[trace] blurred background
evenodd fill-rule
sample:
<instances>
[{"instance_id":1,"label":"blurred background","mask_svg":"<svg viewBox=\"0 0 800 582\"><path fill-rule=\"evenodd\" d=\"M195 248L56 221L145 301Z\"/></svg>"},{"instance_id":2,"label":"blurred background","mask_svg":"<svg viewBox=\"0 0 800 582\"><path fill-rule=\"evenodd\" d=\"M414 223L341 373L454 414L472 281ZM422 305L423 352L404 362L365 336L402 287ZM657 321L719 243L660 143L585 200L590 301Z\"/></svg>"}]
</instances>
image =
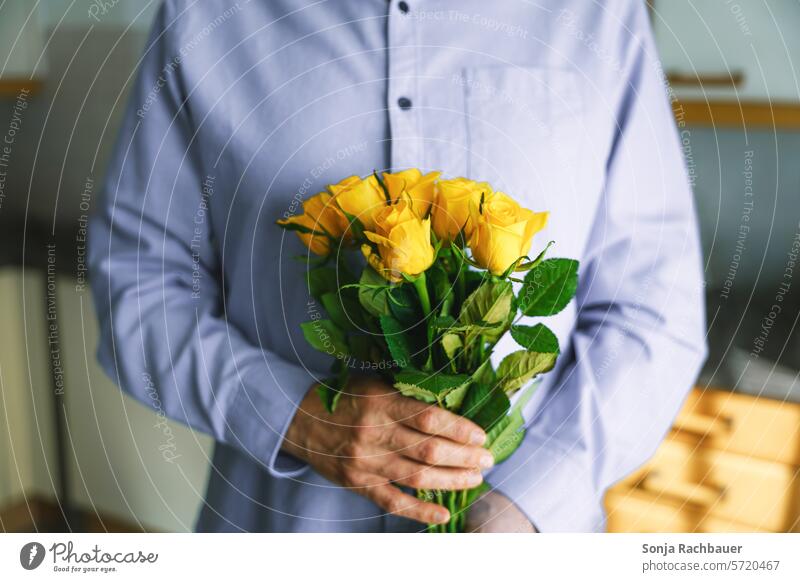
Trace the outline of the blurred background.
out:
<instances>
[{"instance_id":1,"label":"blurred background","mask_svg":"<svg viewBox=\"0 0 800 582\"><path fill-rule=\"evenodd\" d=\"M95 203L131 81L158 2L143 0L0 0L0 421L0 529L4 531L191 531L203 497L211 447L208 438L162 418L122 394L101 371L95 360L97 329L85 268L85 222ZM790 0L656 0L648 3L699 213L704 248L710 358L670 435L650 463L608 491L608 531L800 531L800 334L796 333L800 308L800 1Z\"/></svg>"}]
</instances>

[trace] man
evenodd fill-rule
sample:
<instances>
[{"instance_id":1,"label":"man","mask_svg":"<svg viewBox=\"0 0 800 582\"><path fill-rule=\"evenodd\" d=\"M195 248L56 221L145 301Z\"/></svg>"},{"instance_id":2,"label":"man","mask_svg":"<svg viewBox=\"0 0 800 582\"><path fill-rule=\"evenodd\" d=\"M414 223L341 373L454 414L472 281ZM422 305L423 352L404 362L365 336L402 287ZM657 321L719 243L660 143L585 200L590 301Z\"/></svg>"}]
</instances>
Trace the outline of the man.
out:
<instances>
[{"instance_id":1,"label":"man","mask_svg":"<svg viewBox=\"0 0 800 582\"><path fill-rule=\"evenodd\" d=\"M104 207L91 224L91 267L102 331L99 359L122 388L146 404L149 374L166 414L216 438L217 446L198 530L267 531L413 531L448 517L441 507L412 498L401 485L429 489L474 487L483 477L495 489L471 512L472 528L479 531L589 531L603 529L602 497L606 488L649 458L663 437L697 373L705 353L699 253L691 195L643 2L639 0L510 2L424 0L246 1L167 0L160 10L133 91L107 181ZM550 210L552 219L540 240L556 240L553 254L582 261L577 299L550 323L561 340L563 355L525 411L530 424L523 445L504 463L489 469L481 430L466 420L400 396L368 375L351 383L334 416L324 412L312 389L330 363L306 345L298 325L311 317L299 242L274 225L275 220L297 212L299 201L348 175L411 167L485 180L536 210ZM500 345L498 357L514 348Z\"/></svg>"}]
</instances>

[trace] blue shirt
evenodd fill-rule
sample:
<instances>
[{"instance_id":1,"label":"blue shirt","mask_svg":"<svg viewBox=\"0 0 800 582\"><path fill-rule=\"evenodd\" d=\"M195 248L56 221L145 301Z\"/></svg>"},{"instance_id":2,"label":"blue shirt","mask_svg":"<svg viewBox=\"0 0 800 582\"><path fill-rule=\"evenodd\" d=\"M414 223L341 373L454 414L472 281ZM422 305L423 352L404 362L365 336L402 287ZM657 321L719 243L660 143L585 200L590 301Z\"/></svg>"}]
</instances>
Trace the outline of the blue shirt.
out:
<instances>
[{"instance_id":1,"label":"blue shirt","mask_svg":"<svg viewBox=\"0 0 800 582\"><path fill-rule=\"evenodd\" d=\"M556 240L550 255L580 259L580 288L575 302L548 323L560 338L563 354L527 408L528 434L516 454L486 475L491 485L513 500L542 532L602 530L604 490L641 464L658 446L696 376L705 354L702 274L692 197L645 8L642 0L570 1L387 0L272 1L167 0L160 9L136 79L106 181L104 202L90 226L90 267L102 334L98 358L126 393L217 440L206 501L196 527L201 530L296 531L404 531L421 529L420 524L386 515L369 501L330 482L279 450L284 432L309 385L325 375L329 362L305 343L298 324L309 319L305 264L291 258L305 251L296 237L273 224L303 200L348 175L412 167L488 181L535 211L550 210L552 219L537 241ZM509 343L498 346L497 358L514 349Z\"/></svg>"}]
</instances>

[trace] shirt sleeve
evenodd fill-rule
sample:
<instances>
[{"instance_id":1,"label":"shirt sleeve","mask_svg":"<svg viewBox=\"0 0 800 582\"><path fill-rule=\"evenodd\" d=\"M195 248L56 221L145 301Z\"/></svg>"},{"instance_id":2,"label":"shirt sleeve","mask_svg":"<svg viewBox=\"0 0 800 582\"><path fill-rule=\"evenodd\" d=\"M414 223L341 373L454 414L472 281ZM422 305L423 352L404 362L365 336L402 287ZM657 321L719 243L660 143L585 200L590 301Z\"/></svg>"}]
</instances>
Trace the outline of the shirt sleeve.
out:
<instances>
[{"instance_id":1,"label":"shirt sleeve","mask_svg":"<svg viewBox=\"0 0 800 582\"><path fill-rule=\"evenodd\" d=\"M623 88L618 91L616 132L608 160L604 193L581 266L576 325L557 368L543 381L543 398L519 450L487 476L488 483L516 503L540 532L600 530L603 526L602 499L607 488L647 460L662 441L700 369L706 354L701 256L691 190L642 2L641 7L639 22L624 65Z\"/></svg>"},{"instance_id":2,"label":"shirt sleeve","mask_svg":"<svg viewBox=\"0 0 800 582\"><path fill-rule=\"evenodd\" d=\"M181 48L175 40L179 21L167 1L160 9L139 70L105 182L104 197L90 224L89 257L93 292L101 329L98 358L105 370L122 389L147 406L244 452L276 477L295 476L306 467L280 450L283 436L299 404L314 379L311 372L255 345L225 317L220 273L203 189L207 188L191 118L191 108L181 75Z\"/></svg>"}]
</instances>

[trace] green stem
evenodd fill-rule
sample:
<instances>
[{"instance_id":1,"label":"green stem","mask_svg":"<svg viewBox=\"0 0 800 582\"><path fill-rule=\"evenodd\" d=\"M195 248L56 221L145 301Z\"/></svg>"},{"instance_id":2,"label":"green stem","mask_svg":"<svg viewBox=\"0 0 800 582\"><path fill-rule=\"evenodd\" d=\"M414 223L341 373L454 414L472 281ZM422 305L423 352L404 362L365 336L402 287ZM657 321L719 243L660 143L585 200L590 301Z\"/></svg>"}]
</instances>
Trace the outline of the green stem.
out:
<instances>
[{"instance_id":1,"label":"green stem","mask_svg":"<svg viewBox=\"0 0 800 582\"><path fill-rule=\"evenodd\" d=\"M431 306L430 299L427 288L427 283L425 273L423 272L413 280L413 284L418 294L424 315L426 320L428 347L428 357L424 369L431 370L433 366L432 355L433 357L433 339L432 334L433 330L430 316L431 312Z\"/></svg>"},{"instance_id":2,"label":"green stem","mask_svg":"<svg viewBox=\"0 0 800 582\"><path fill-rule=\"evenodd\" d=\"M451 534L456 532L456 523L458 519L458 514L457 514L455 501L456 497L456 491L448 491L448 510L449 508L451 518L448 524L448 530Z\"/></svg>"},{"instance_id":3,"label":"green stem","mask_svg":"<svg viewBox=\"0 0 800 582\"><path fill-rule=\"evenodd\" d=\"M425 272L420 274L413 280L413 284L419 296L420 301L425 317L430 316L431 308L430 300L427 288Z\"/></svg>"},{"instance_id":4,"label":"green stem","mask_svg":"<svg viewBox=\"0 0 800 582\"><path fill-rule=\"evenodd\" d=\"M444 507L445 505L441 489L435 491L436 503L439 505ZM435 527L437 527L437 533L446 533L445 524L439 524Z\"/></svg>"},{"instance_id":5,"label":"green stem","mask_svg":"<svg viewBox=\"0 0 800 582\"><path fill-rule=\"evenodd\" d=\"M451 290L442 301L441 316L448 316L454 302L454 294Z\"/></svg>"},{"instance_id":6,"label":"green stem","mask_svg":"<svg viewBox=\"0 0 800 582\"><path fill-rule=\"evenodd\" d=\"M465 532L466 528L467 502L468 494L468 490L465 489L460 491L459 514L459 531Z\"/></svg>"},{"instance_id":7,"label":"green stem","mask_svg":"<svg viewBox=\"0 0 800 582\"><path fill-rule=\"evenodd\" d=\"M478 339L478 362L476 362L476 366L477 366L483 363L485 355L485 339L483 335L480 335Z\"/></svg>"}]
</instances>

